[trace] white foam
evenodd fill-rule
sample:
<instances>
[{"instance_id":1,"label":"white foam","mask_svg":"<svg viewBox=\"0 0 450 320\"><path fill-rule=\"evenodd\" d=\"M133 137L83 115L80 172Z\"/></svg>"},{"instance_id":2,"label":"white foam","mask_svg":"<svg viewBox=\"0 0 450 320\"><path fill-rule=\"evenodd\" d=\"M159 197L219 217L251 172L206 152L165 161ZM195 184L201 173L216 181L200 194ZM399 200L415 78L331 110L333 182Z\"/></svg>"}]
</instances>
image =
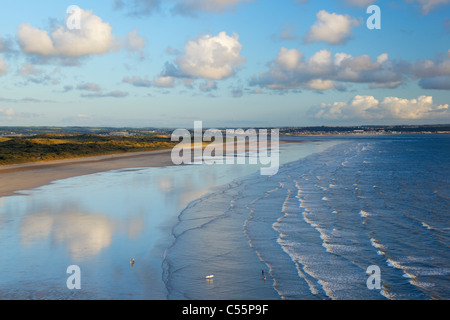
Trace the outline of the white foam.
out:
<instances>
[{"instance_id":1,"label":"white foam","mask_svg":"<svg viewBox=\"0 0 450 320\"><path fill-rule=\"evenodd\" d=\"M378 242L376 239L371 238L370 241L373 247L377 248L377 249L385 251L386 249L386 247L379 243Z\"/></svg>"},{"instance_id":2,"label":"white foam","mask_svg":"<svg viewBox=\"0 0 450 320\"><path fill-rule=\"evenodd\" d=\"M429 230L434 230L434 228L427 224L428 223L422 222L422 226L428 229Z\"/></svg>"},{"instance_id":3,"label":"white foam","mask_svg":"<svg viewBox=\"0 0 450 320\"><path fill-rule=\"evenodd\" d=\"M361 210L360 213L361 217L366 218L370 216L371 214L368 212L364 210Z\"/></svg>"}]
</instances>

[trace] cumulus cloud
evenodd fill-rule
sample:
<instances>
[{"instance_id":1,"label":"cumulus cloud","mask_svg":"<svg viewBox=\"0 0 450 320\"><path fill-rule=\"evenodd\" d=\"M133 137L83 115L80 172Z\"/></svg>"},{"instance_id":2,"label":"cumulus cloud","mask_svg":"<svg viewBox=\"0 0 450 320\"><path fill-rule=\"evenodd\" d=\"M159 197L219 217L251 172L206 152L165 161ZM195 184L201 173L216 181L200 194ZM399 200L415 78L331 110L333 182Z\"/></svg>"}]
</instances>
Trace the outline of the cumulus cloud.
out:
<instances>
[{"instance_id":1,"label":"cumulus cloud","mask_svg":"<svg viewBox=\"0 0 450 320\"><path fill-rule=\"evenodd\" d=\"M450 90L450 75L443 75L439 76L420 79L419 84L420 87L424 89L431 89L446 90Z\"/></svg>"},{"instance_id":2,"label":"cumulus cloud","mask_svg":"<svg viewBox=\"0 0 450 320\"><path fill-rule=\"evenodd\" d=\"M298 88L303 88L315 90L341 89L345 88L345 83L367 83L369 88L395 88L408 81L417 80L420 87L424 89L431 89L450 90L450 50L444 53L438 54L435 59L419 59L414 61L392 60L387 53L381 54L374 59L367 55L353 56L343 52L333 53L328 50L320 50L307 59L299 49L289 49L282 47L278 53L276 59L269 64L269 70L262 72L252 77L249 85L264 87L270 89L286 90Z\"/></svg>"},{"instance_id":3,"label":"cumulus cloud","mask_svg":"<svg viewBox=\"0 0 450 320\"><path fill-rule=\"evenodd\" d=\"M186 42L184 54L177 57L176 63L181 73L188 77L200 78L218 80L224 79L234 75L236 70L245 59L240 54L242 49L242 45L237 34L229 36L224 32L220 32L217 36L205 35L199 36L195 39Z\"/></svg>"},{"instance_id":4,"label":"cumulus cloud","mask_svg":"<svg viewBox=\"0 0 450 320\"><path fill-rule=\"evenodd\" d=\"M431 60L421 59L414 62L410 65L411 72L415 78L419 79L419 85L424 89L450 89L450 49L446 53L438 55L435 60Z\"/></svg>"},{"instance_id":5,"label":"cumulus cloud","mask_svg":"<svg viewBox=\"0 0 450 320\"><path fill-rule=\"evenodd\" d=\"M313 26L309 30L304 38L305 43L314 43L320 41L326 42L333 45L341 44L348 40L351 35L352 28L359 26L361 24L358 20L347 15L342 15L334 13L330 13L324 10L322 10L317 13L317 20Z\"/></svg>"},{"instance_id":6,"label":"cumulus cloud","mask_svg":"<svg viewBox=\"0 0 450 320\"><path fill-rule=\"evenodd\" d=\"M304 88L316 90L324 90L338 88L343 88L343 83L347 82L356 83L365 83L382 87L395 87L401 84L403 80L403 63L390 60L386 53L379 55L375 60L367 55L355 56L345 53L337 53L333 55L331 51L323 49L317 52L307 59L302 52L296 49L289 49L282 47L279 52L275 60L270 63L268 71L259 73L259 75L252 78L249 85L256 85L270 89L286 90L287 89Z\"/></svg>"},{"instance_id":7,"label":"cumulus cloud","mask_svg":"<svg viewBox=\"0 0 450 320\"><path fill-rule=\"evenodd\" d=\"M277 64L283 69L288 70L293 70L298 67L300 61L303 57L303 53L296 49L288 49L284 47L282 47L279 52L277 56L276 63Z\"/></svg>"},{"instance_id":8,"label":"cumulus cloud","mask_svg":"<svg viewBox=\"0 0 450 320\"><path fill-rule=\"evenodd\" d=\"M310 108L309 113L313 118L331 120L341 120L346 119L357 120L364 119L369 120L392 119L414 120L421 119L438 119L444 117L449 117L450 113L448 104L440 105L434 104L432 96L421 96L416 99L407 99L395 97L386 97L382 100L378 100L372 96L362 96L358 95L346 102L335 102L331 104L324 104Z\"/></svg>"},{"instance_id":9,"label":"cumulus cloud","mask_svg":"<svg viewBox=\"0 0 450 320\"><path fill-rule=\"evenodd\" d=\"M338 88L338 87L335 82L334 82L330 80L317 79L313 79L305 83L305 87L311 89L321 91Z\"/></svg>"},{"instance_id":10,"label":"cumulus cloud","mask_svg":"<svg viewBox=\"0 0 450 320\"><path fill-rule=\"evenodd\" d=\"M62 56L72 58L78 58L83 56L105 54L112 50L115 45L115 38L112 32L112 28L109 23L103 22L101 18L95 15L90 10L86 11L80 8L79 12L81 20L81 29L70 29L65 25L59 27L49 34L46 30L42 30L28 24L22 24L18 27L17 34L19 43L23 52L29 54L34 54L46 57L51 56ZM73 11L71 15L77 14L77 11ZM68 19L73 19L70 15Z\"/></svg>"},{"instance_id":11,"label":"cumulus cloud","mask_svg":"<svg viewBox=\"0 0 450 320\"><path fill-rule=\"evenodd\" d=\"M121 39L121 47L132 53L136 53L139 54L140 58L144 58L144 49L147 45L147 39L142 36L138 34L138 30L134 29Z\"/></svg>"},{"instance_id":12,"label":"cumulus cloud","mask_svg":"<svg viewBox=\"0 0 450 320\"><path fill-rule=\"evenodd\" d=\"M421 78L424 77L433 77L441 75L450 75L450 48L445 54L441 54L437 56L435 60L423 59L418 60L414 62L412 66L412 70L416 76Z\"/></svg>"},{"instance_id":13,"label":"cumulus cloud","mask_svg":"<svg viewBox=\"0 0 450 320\"><path fill-rule=\"evenodd\" d=\"M192 40L187 41L183 53L179 53L174 62L166 62L163 70L160 75L154 78L153 82L155 86L169 88L174 86L175 80L181 80L187 86L191 86L194 81L198 79L211 80L221 80L233 76L245 60L241 55L242 45L237 34L229 35L221 31L218 35L214 36L208 34L199 36Z\"/></svg>"}]
</instances>

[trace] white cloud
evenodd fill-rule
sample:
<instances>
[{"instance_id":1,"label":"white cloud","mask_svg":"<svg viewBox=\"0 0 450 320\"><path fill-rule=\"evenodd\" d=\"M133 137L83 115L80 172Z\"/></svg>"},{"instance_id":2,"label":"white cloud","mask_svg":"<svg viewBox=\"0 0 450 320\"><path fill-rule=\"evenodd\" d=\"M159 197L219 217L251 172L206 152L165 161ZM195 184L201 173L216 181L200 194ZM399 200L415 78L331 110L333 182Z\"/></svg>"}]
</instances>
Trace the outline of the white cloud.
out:
<instances>
[{"instance_id":1,"label":"white cloud","mask_svg":"<svg viewBox=\"0 0 450 320\"><path fill-rule=\"evenodd\" d=\"M432 96L421 96L416 99L407 99L395 97L386 97L381 101L372 96L362 96L358 95L349 101L345 102L335 102L331 104L324 104L311 108L309 112L314 118L331 120L354 119L379 120L382 119L401 119L406 120L429 119L439 119L450 116L449 108L449 104L438 105L433 102Z\"/></svg>"},{"instance_id":2,"label":"white cloud","mask_svg":"<svg viewBox=\"0 0 450 320\"><path fill-rule=\"evenodd\" d=\"M0 76L1 76L7 73L7 67L6 63L2 57L0 55Z\"/></svg>"},{"instance_id":3,"label":"white cloud","mask_svg":"<svg viewBox=\"0 0 450 320\"><path fill-rule=\"evenodd\" d=\"M236 33L229 37L225 32L221 32L216 36L206 35L200 36L193 40L188 41L185 46L185 53L177 58L176 62L182 74L188 77L201 78L217 80L223 79L234 75L236 69L245 59L240 56L242 45L238 42L239 38Z\"/></svg>"},{"instance_id":4,"label":"white cloud","mask_svg":"<svg viewBox=\"0 0 450 320\"><path fill-rule=\"evenodd\" d=\"M422 59L417 61L413 63L412 70L416 76L421 78L424 77L433 77L441 75L450 75L450 49L445 54L441 54L434 60L428 60Z\"/></svg>"},{"instance_id":5,"label":"white cloud","mask_svg":"<svg viewBox=\"0 0 450 320\"><path fill-rule=\"evenodd\" d=\"M331 51L323 49L317 52L307 59L302 52L296 49L287 49L283 47L280 50L275 60L270 65L270 69L265 72L261 72L258 76L254 76L250 82L251 85L257 85L271 89L277 89L281 90L285 89L304 88L316 90L324 90L343 87L343 85L335 82L367 83L372 86L387 87L395 87L403 83L403 75L401 71L401 67L394 62L390 60L387 54L381 54L374 60L367 55L363 55L355 57L346 53L337 53L333 55Z\"/></svg>"},{"instance_id":6,"label":"white cloud","mask_svg":"<svg viewBox=\"0 0 450 320\"><path fill-rule=\"evenodd\" d=\"M144 49L147 45L147 39L142 36L139 35L137 29L133 29L135 30L130 31L126 36L121 39L121 46L127 50L133 53L139 53L139 54L143 59L144 55Z\"/></svg>"},{"instance_id":7,"label":"white cloud","mask_svg":"<svg viewBox=\"0 0 450 320\"><path fill-rule=\"evenodd\" d=\"M76 58L88 55L96 55L108 53L116 46L114 35L112 33L112 28L109 23L103 22L101 18L95 15L90 10L86 11L80 8L81 25L81 29L70 29L65 25L59 27L49 34L46 30L42 30L27 24L22 24L18 27L17 34L19 43L23 52L29 54L35 54L46 57L51 56L62 56L72 58ZM72 14L76 14L75 10ZM70 15L68 19L72 19Z\"/></svg>"},{"instance_id":8,"label":"white cloud","mask_svg":"<svg viewBox=\"0 0 450 320\"><path fill-rule=\"evenodd\" d=\"M444 53L438 54L434 60L421 59L410 62L401 60L392 60L387 53L383 53L374 58L367 55L353 56L347 53L341 52L333 54L328 50L320 50L307 59L302 52L296 49L289 49L282 47L273 61L269 65L269 70L258 74L251 79L250 84L271 89L285 90L299 88L304 88L316 90L323 89L344 88L343 83L367 83L369 88L396 88L407 81L418 80L418 85L424 89L433 89L450 90L450 50Z\"/></svg>"},{"instance_id":9,"label":"white cloud","mask_svg":"<svg viewBox=\"0 0 450 320\"><path fill-rule=\"evenodd\" d=\"M171 76L157 76L159 77L155 77L153 82L156 87L163 88L173 88L174 86L174 82L175 78Z\"/></svg>"},{"instance_id":10,"label":"white cloud","mask_svg":"<svg viewBox=\"0 0 450 320\"><path fill-rule=\"evenodd\" d=\"M309 30L304 38L305 43L312 43L320 41L326 42L333 45L341 44L348 40L351 35L352 28L359 26L361 24L358 20L347 15L342 15L334 13L329 13L324 10L322 10L317 13L317 20L313 26Z\"/></svg>"},{"instance_id":11,"label":"white cloud","mask_svg":"<svg viewBox=\"0 0 450 320\"><path fill-rule=\"evenodd\" d=\"M331 89L335 89L336 87L335 83L334 82L330 80L317 79L313 79L311 80L305 84L305 87L315 90L321 91Z\"/></svg>"},{"instance_id":12,"label":"white cloud","mask_svg":"<svg viewBox=\"0 0 450 320\"><path fill-rule=\"evenodd\" d=\"M295 49L288 49L284 47L282 47L279 52L276 59L276 63L286 70L293 70L298 67L300 61L303 57L303 55L299 50Z\"/></svg>"}]
</instances>

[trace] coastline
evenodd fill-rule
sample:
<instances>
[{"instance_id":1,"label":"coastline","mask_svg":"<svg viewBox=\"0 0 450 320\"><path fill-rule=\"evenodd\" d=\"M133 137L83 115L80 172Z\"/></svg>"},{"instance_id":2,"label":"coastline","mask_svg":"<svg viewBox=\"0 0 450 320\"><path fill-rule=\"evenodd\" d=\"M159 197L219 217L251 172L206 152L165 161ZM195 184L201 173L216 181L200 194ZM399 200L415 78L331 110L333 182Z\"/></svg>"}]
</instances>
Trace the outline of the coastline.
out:
<instances>
[{"instance_id":1,"label":"coastline","mask_svg":"<svg viewBox=\"0 0 450 320\"><path fill-rule=\"evenodd\" d=\"M114 170L174 166L171 157L172 149L162 149L160 150L131 152L125 153L95 156L58 160L35 162L0 166L0 179L5 182L0 185L0 198L9 196L20 195L20 191L30 190L42 186L47 185L54 181L74 177ZM284 140L280 139L279 144L292 143L301 143L301 141Z\"/></svg>"}]
</instances>

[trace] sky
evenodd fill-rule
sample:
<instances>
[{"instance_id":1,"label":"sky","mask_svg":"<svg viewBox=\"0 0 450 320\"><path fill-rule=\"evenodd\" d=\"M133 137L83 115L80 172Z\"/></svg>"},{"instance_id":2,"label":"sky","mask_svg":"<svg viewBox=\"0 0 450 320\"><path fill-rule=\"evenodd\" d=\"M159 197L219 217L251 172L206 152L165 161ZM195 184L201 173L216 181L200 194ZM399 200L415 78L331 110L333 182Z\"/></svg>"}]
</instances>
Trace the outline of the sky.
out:
<instances>
[{"instance_id":1,"label":"sky","mask_svg":"<svg viewBox=\"0 0 450 320\"><path fill-rule=\"evenodd\" d=\"M17 0L4 3L0 12L0 126L90 126L191 128L196 120L202 120L204 127L234 128L239 127L273 127L328 125L332 126L361 125L450 124L450 0L318 0L101 0L97 1L71 0ZM378 22L380 28L368 28Z\"/></svg>"}]
</instances>

